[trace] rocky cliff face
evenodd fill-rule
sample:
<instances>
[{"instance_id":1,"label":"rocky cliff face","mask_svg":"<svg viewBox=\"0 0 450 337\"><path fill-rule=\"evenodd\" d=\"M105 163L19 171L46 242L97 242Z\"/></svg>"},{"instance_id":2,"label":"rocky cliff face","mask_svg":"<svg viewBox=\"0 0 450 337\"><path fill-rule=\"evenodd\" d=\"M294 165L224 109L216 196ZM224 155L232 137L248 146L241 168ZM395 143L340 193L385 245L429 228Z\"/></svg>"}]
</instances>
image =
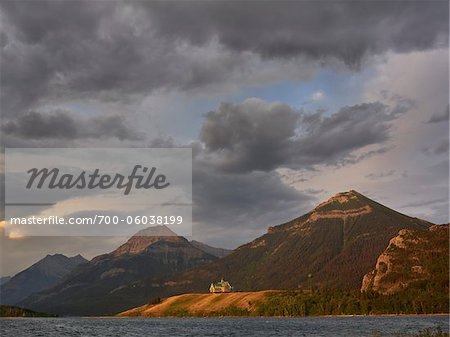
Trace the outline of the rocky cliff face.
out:
<instances>
[{"instance_id":1,"label":"rocky cliff face","mask_svg":"<svg viewBox=\"0 0 450 337\"><path fill-rule=\"evenodd\" d=\"M449 263L449 224L444 225L436 225L432 226L427 230L408 230L404 229L399 231L398 235L391 239L387 248L378 258L374 270L365 275L362 282L361 291L375 291L384 294L391 294L408 288L409 287L419 285L428 287L437 283L448 283Z\"/></svg>"}]
</instances>

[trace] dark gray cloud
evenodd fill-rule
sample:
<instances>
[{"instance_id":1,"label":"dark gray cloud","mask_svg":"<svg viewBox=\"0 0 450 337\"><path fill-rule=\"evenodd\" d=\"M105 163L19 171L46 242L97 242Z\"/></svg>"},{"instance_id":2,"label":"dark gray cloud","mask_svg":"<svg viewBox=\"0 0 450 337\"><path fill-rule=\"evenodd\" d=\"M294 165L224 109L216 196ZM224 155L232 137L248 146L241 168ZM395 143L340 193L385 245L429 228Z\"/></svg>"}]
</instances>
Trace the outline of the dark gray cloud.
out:
<instances>
[{"instance_id":1,"label":"dark gray cloud","mask_svg":"<svg viewBox=\"0 0 450 337\"><path fill-rule=\"evenodd\" d=\"M348 165L355 164L371 157L379 155L386 153L394 148L394 146L382 146L374 150L370 150L362 153L349 153L345 156L338 159L336 163L336 166L341 167Z\"/></svg>"},{"instance_id":2,"label":"dark gray cloud","mask_svg":"<svg viewBox=\"0 0 450 337\"><path fill-rule=\"evenodd\" d=\"M280 57L287 58L302 54L315 58L325 58L329 56L344 60L348 65L357 65L366 54L392 50L400 52L433 48L437 42L446 43L445 38L448 34L448 2L440 1L335 1L331 2L291 1L278 2L268 1L214 1L210 2L198 1L173 1L171 2L151 2L139 3L148 9L153 24L161 35L170 36L175 39L186 39L193 43L200 45L213 38L217 38L222 44L233 50L240 51L252 51L268 58Z\"/></svg>"},{"instance_id":3,"label":"dark gray cloud","mask_svg":"<svg viewBox=\"0 0 450 337\"><path fill-rule=\"evenodd\" d=\"M435 114L429 119L427 123L438 123L446 121L447 123L449 120L449 115L450 117L449 109L449 105L447 105L447 107L444 111L443 113L439 113Z\"/></svg>"},{"instance_id":4,"label":"dark gray cloud","mask_svg":"<svg viewBox=\"0 0 450 337\"><path fill-rule=\"evenodd\" d=\"M301 192L283 183L276 172L254 172L246 174L231 174L216 172L207 167L195 165L193 175L193 200L194 204L193 213L194 221L200 221L199 225L194 227L194 236L204 239L213 239L215 244L229 245L230 242L243 243L259 235L270 225L278 224L296 217L306 212L310 209L315 198L309 194Z\"/></svg>"},{"instance_id":5,"label":"dark gray cloud","mask_svg":"<svg viewBox=\"0 0 450 337\"><path fill-rule=\"evenodd\" d=\"M108 14L107 10L99 8L100 2L57 2L33 1L27 2L1 1L2 32L2 75L1 79L2 91L2 106L3 114L10 113L21 113L23 108L40 99L44 98L54 91L61 80L69 72L78 72L83 65L81 59L86 66L90 61L90 54L85 46L88 41L92 41L92 35L98 25L97 19ZM83 55L84 51L89 53Z\"/></svg>"},{"instance_id":6,"label":"dark gray cloud","mask_svg":"<svg viewBox=\"0 0 450 337\"><path fill-rule=\"evenodd\" d=\"M424 152L429 155L437 155L446 154L448 157L449 153L449 140L447 135L444 139L443 139L437 144L423 149Z\"/></svg>"},{"instance_id":7,"label":"dark gray cloud","mask_svg":"<svg viewBox=\"0 0 450 337\"><path fill-rule=\"evenodd\" d=\"M160 89L182 89L203 88L231 80L236 84L236 76L251 77L249 65L254 58L291 60L296 58L309 59L325 65L330 59L340 60L353 67L357 67L365 56L392 50L402 52L432 48L448 44L448 3L444 1L369 1L358 2L352 1L323 2L297 1L272 2L268 1L135 1L131 2L111 1L39 1L1 1L2 21L2 113L8 117L20 113L37 103L63 97L93 97L97 99L116 100L132 99L132 95L145 94Z\"/></svg>"},{"instance_id":8,"label":"dark gray cloud","mask_svg":"<svg viewBox=\"0 0 450 337\"><path fill-rule=\"evenodd\" d=\"M385 147L363 154L355 155L350 152L372 144L380 144L389 139L391 124L389 123L407 110L407 106L403 100L391 107L379 102L367 103L345 107L333 114L327 115L321 111L311 114L300 110L296 110L284 104L276 103L271 104L258 99L249 99L239 104L223 103L217 110L207 113L201 130L200 139L205 145L205 155L207 160L223 171L244 172L255 170L267 171L280 167L296 168L319 164L344 164L348 161L355 162L375 153L385 152Z\"/></svg>"},{"instance_id":9,"label":"dark gray cloud","mask_svg":"<svg viewBox=\"0 0 450 337\"><path fill-rule=\"evenodd\" d=\"M375 173L371 173L365 176L367 178L371 180L376 180L384 178L393 176L396 172L395 170L390 170L386 172Z\"/></svg>"},{"instance_id":10,"label":"dark gray cloud","mask_svg":"<svg viewBox=\"0 0 450 337\"><path fill-rule=\"evenodd\" d=\"M301 117L300 113L285 104L271 104L258 99L249 99L240 104L222 103L217 110L208 112L205 116L201 131L200 138L209 153L218 158L211 158L218 161L220 166L226 170L250 170L255 169L270 170L285 162L291 151L297 127Z\"/></svg>"},{"instance_id":11,"label":"dark gray cloud","mask_svg":"<svg viewBox=\"0 0 450 337\"><path fill-rule=\"evenodd\" d=\"M332 164L344 159L346 155L355 150L368 145L382 143L389 139L391 126L390 122L406 111L404 106L395 105L391 107L379 102L373 102L344 107L330 116L325 116L322 114L315 115L311 120L311 115L304 118L302 127L304 131L296 142L294 153L298 164L316 164L321 163Z\"/></svg>"},{"instance_id":12,"label":"dark gray cloud","mask_svg":"<svg viewBox=\"0 0 450 337\"><path fill-rule=\"evenodd\" d=\"M2 127L2 131L8 135L30 139L44 139L48 138L63 139L106 138L110 138L115 137L121 140L141 140L143 136L127 126L123 116L115 115L89 118L83 119L68 112L59 110L51 113L44 113L31 111L20 116L13 121L6 122Z\"/></svg>"},{"instance_id":13,"label":"dark gray cloud","mask_svg":"<svg viewBox=\"0 0 450 337\"><path fill-rule=\"evenodd\" d=\"M315 195L316 194L320 194L325 192L325 190L323 189L317 189L309 188L305 190L306 193Z\"/></svg>"}]
</instances>

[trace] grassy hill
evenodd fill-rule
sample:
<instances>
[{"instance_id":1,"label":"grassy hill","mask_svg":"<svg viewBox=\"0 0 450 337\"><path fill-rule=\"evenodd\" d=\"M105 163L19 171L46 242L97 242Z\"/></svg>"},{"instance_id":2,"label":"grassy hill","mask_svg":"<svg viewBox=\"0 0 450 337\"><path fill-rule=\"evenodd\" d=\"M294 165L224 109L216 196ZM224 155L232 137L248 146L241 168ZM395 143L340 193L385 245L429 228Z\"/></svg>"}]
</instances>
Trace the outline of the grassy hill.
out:
<instances>
[{"instance_id":1,"label":"grassy hill","mask_svg":"<svg viewBox=\"0 0 450 337\"><path fill-rule=\"evenodd\" d=\"M406 291L390 295L384 295L372 292L328 290L304 291L290 291L268 290L266 291L229 293L221 294L186 294L174 296L158 301L151 300L149 304L120 313L118 317L202 317L235 316L296 317L333 315L369 315L392 314L441 314L449 312L448 299L444 296L432 298L426 292Z\"/></svg>"},{"instance_id":2,"label":"grassy hill","mask_svg":"<svg viewBox=\"0 0 450 337\"><path fill-rule=\"evenodd\" d=\"M186 294L170 297L156 304L149 304L123 312L117 316L121 317L151 317L174 316L248 316L255 312L256 308L256 303L264 300L273 291L261 291L259 292L244 292L216 294Z\"/></svg>"}]
</instances>

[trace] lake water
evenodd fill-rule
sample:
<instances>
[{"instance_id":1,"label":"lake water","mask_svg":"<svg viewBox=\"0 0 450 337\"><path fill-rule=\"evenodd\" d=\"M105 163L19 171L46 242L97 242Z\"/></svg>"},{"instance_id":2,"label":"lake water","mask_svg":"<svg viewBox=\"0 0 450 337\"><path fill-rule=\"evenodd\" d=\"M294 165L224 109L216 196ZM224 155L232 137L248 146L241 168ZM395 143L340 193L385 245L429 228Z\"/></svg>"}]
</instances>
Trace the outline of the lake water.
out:
<instances>
[{"instance_id":1,"label":"lake water","mask_svg":"<svg viewBox=\"0 0 450 337\"><path fill-rule=\"evenodd\" d=\"M0 319L1 336L16 337L62 337L67 336L90 337L98 336L119 337L169 336L278 336L318 336L351 337L400 336L428 328L435 328L440 327L444 332L449 330L449 316L372 316L370 317L328 317L306 318L26 318Z\"/></svg>"}]
</instances>

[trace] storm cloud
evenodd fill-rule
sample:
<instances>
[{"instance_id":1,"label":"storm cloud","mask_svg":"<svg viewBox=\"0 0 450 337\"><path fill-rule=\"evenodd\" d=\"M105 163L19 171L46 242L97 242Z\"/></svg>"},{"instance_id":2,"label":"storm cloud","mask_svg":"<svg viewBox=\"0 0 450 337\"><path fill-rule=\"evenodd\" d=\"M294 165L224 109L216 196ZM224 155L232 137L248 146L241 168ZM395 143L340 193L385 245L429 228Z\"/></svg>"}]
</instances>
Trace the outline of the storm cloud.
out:
<instances>
[{"instance_id":1,"label":"storm cloud","mask_svg":"<svg viewBox=\"0 0 450 337\"><path fill-rule=\"evenodd\" d=\"M381 144L390 138L391 122L409 109L404 100L399 99L399 104L390 107L380 102L366 103L344 107L329 116L322 111L308 113L302 110L297 110L285 104L279 103L269 103L259 99L253 98L240 103L224 103L216 110L206 113L199 138L205 145L205 155L219 170L233 172L246 172L254 170L268 171L281 167L297 168L321 164L335 165L343 162L353 151L372 144ZM353 155L348 160L356 159Z\"/></svg>"},{"instance_id":2,"label":"storm cloud","mask_svg":"<svg viewBox=\"0 0 450 337\"><path fill-rule=\"evenodd\" d=\"M295 1L278 2L268 1L216 1L212 2L196 1L167 2L151 2L141 3L148 11L156 29L161 35L188 40L195 44L203 44L214 37L228 48L238 51L253 51L267 58L283 57L288 58L303 54L313 58L335 57L352 66L357 66L363 57L370 53L374 54L389 50L402 52L432 48L438 43L445 44L448 31L448 2L403 1L399 2L377 1L341 1L327 2Z\"/></svg>"},{"instance_id":3,"label":"storm cloud","mask_svg":"<svg viewBox=\"0 0 450 337\"><path fill-rule=\"evenodd\" d=\"M449 120L450 113L449 110L449 105L447 105L447 107L444 111L443 113L437 113L431 116L427 123L433 123L448 122Z\"/></svg>"},{"instance_id":4,"label":"storm cloud","mask_svg":"<svg viewBox=\"0 0 450 337\"><path fill-rule=\"evenodd\" d=\"M199 222L194 225L193 232L194 236L221 246L227 246L231 242L244 243L261 234L270 225L282 223L309 211L316 199L313 195L305 193L284 184L276 172L255 172L244 174L233 174L221 173L196 164L193 174L193 218Z\"/></svg>"},{"instance_id":5,"label":"storm cloud","mask_svg":"<svg viewBox=\"0 0 450 337\"><path fill-rule=\"evenodd\" d=\"M2 128L3 132L8 135L30 139L44 139L49 138L62 139L107 138L115 137L121 140L141 140L143 136L127 126L122 116L116 115L87 118L81 118L66 111L59 110L51 113L43 113L31 111L19 116L16 120L5 123Z\"/></svg>"},{"instance_id":6,"label":"storm cloud","mask_svg":"<svg viewBox=\"0 0 450 337\"><path fill-rule=\"evenodd\" d=\"M70 97L92 97L105 100L122 100L162 89L193 90L230 82L260 84L262 80L259 74L269 62L279 62L278 77L301 79L307 69L326 65L334 60L345 63L350 68L357 69L365 57L390 51L405 52L446 46L448 42L448 3L439 1L363 2L348 1L328 2L290 1L286 2L238 1L172 1L168 2L150 1L79 1L75 2L45 1L1 1L1 15L3 32L1 37L2 55L2 107L4 115L11 116L22 113L39 102ZM280 72L283 63L303 60L303 65L289 67L290 71ZM273 73L264 80L274 77Z\"/></svg>"}]
</instances>

